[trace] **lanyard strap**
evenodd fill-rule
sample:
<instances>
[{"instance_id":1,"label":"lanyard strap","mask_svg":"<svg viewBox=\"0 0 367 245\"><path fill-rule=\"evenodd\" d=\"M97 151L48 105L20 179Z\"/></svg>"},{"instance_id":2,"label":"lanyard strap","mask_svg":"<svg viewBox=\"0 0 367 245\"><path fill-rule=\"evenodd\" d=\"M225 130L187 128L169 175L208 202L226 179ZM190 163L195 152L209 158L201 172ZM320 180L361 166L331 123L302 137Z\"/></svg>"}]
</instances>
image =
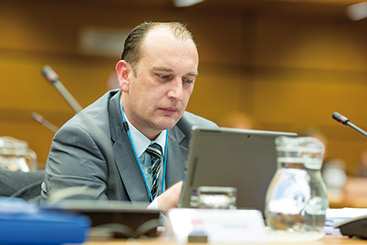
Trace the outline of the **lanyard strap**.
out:
<instances>
[{"instance_id":1,"label":"lanyard strap","mask_svg":"<svg viewBox=\"0 0 367 245\"><path fill-rule=\"evenodd\" d=\"M127 134L134 153L135 158L142 176L151 201L152 203L153 199L152 194L143 171L142 166L137 155L131 136L130 131L128 127L123 127L125 130ZM161 193L165 192L164 191L165 184L166 168L167 155L168 135L169 131L168 129L166 135L165 150L163 168L163 175ZM121 111L123 119L123 123L127 125L126 118L125 118L122 104L122 100L120 103Z\"/></svg>"}]
</instances>

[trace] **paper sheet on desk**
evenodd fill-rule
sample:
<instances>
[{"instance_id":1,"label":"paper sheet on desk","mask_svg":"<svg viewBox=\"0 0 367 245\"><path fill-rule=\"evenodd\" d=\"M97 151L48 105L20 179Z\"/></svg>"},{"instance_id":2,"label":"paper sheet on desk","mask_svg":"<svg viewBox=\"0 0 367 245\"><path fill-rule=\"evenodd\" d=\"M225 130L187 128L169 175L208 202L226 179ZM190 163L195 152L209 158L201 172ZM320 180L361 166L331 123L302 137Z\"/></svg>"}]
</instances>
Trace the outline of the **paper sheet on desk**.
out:
<instances>
[{"instance_id":1,"label":"paper sheet on desk","mask_svg":"<svg viewBox=\"0 0 367 245\"><path fill-rule=\"evenodd\" d=\"M336 229L332 226L337 223L348 219L364 215L367 215L367 208L341 208L337 209L329 209L327 210L325 223L324 230L326 234L336 235L340 235L341 234L339 230L340 229Z\"/></svg>"},{"instance_id":2,"label":"paper sheet on desk","mask_svg":"<svg viewBox=\"0 0 367 245\"><path fill-rule=\"evenodd\" d=\"M236 210L214 209L170 209L168 216L173 234L177 242L187 242L190 235L196 235L198 234L207 236L208 242L211 243L229 243L250 242L254 243L267 242L265 228L261 212L257 210Z\"/></svg>"}]
</instances>

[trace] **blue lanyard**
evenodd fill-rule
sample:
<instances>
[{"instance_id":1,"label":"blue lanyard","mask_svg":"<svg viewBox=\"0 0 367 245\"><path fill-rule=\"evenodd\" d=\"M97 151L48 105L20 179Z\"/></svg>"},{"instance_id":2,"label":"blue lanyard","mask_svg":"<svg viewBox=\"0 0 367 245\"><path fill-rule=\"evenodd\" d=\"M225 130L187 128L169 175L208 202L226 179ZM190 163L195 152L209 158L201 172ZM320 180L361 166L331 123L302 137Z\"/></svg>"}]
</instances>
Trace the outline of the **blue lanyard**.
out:
<instances>
[{"instance_id":1,"label":"blue lanyard","mask_svg":"<svg viewBox=\"0 0 367 245\"><path fill-rule=\"evenodd\" d=\"M141 173L145 183L146 189L148 190L149 196L151 201L153 201L153 198L150 190L145 176L143 171L142 166L137 155L134 145L133 145L129 129L128 127L124 127L124 128L126 131L129 138L129 140L133 150L135 158L137 162ZM163 175L161 193L165 192L164 191L165 182L166 170L167 150L168 140L168 135L169 131L168 129L166 135L165 150L163 168ZM123 123L127 125L126 118L125 119L122 103L121 101L121 111L123 119Z\"/></svg>"}]
</instances>

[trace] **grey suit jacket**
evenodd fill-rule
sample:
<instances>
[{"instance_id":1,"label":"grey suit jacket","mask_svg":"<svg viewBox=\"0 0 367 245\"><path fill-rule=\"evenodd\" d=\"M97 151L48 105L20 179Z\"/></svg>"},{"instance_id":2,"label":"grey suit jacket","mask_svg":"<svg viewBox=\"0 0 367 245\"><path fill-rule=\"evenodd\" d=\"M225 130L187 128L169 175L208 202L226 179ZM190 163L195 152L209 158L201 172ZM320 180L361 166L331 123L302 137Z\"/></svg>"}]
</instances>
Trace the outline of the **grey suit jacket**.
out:
<instances>
[{"instance_id":1,"label":"grey suit jacket","mask_svg":"<svg viewBox=\"0 0 367 245\"><path fill-rule=\"evenodd\" d=\"M115 191L115 199L124 201L141 202L150 202L149 195L134 155L133 150L126 132L123 126L123 121L120 106L121 90L111 90L64 124L54 137L49 154L46 167L46 177L41 190L42 201L46 200L51 192L73 186L84 186L98 190L97 199L111 199L109 191L112 187L108 187L109 179L108 171L112 171ZM191 129L193 125L209 127L217 127L215 123L187 112L169 132L167 150L166 181L166 188L183 179L184 171L184 165L187 155ZM113 154L114 162L107 164Z\"/></svg>"}]
</instances>

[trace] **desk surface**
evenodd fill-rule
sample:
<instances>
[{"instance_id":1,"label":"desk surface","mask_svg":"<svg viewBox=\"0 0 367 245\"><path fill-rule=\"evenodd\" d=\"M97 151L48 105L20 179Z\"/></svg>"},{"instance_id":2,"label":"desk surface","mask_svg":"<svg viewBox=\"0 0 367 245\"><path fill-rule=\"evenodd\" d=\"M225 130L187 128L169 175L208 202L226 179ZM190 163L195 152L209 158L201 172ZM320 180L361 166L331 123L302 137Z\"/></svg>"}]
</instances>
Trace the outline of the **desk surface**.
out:
<instances>
[{"instance_id":1,"label":"desk surface","mask_svg":"<svg viewBox=\"0 0 367 245\"><path fill-rule=\"evenodd\" d=\"M354 245L363 244L367 244L367 240L358 239L350 238L344 236L334 235L327 235L320 240L312 242L299 242L295 243L291 242L284 244L290 245L294 244L301 245L301 244L308 245L312 245L333 244ZM150 240L137 240L129 241L123 240L101 241L91 241L86 243L85 245L117 245L123 243L127 244L142 245L155 245L159 244L170 245L179 245L180 243L170 241L166 241L158 239L154 239ZM265 243L271 245L279 245L285 243L275 242ZM193 243L196 245L206 245L206 243ZM251 245L251 243L247 243L245 244ZM256 245L260 245L257 242Z\"/></svg>"},{"instance_id":2,"label":"desk surface","mask_svg":"<svg viewBox=\"0 0 367 245\"><path fill-rule=\"evenodd\" d=\"M365 187L367 184L367 178L348 178L345 186L343 191L343 195L337 200L330 200L330 207L333 208L351 207L358 208L367 208L367 191ZM282 243L270 242L265 244L272 245L279 245L283 244L290 245L294 244L301 245L312 245L333 244L354 245L363 244L367 244L367 240L357 239L351 239L347 237L343 236L330 235L326 235L323 239L317 241L311 242L302 242L304 243L296 242L292 242ZM130 241L122 240L100 241L91 241L84 244L87 245L115 245L123 243L125 244L144 245L156 245L160 244L169 245L179 245L180 243L169 241L163 241L160 239L155 239L151 240L138 240ZM205 243L195 243L195 245L205 245ZM257 242L256 245L260 245ZM250 245L250 243L245 243Z\"/></svg>"}]
</instances>

